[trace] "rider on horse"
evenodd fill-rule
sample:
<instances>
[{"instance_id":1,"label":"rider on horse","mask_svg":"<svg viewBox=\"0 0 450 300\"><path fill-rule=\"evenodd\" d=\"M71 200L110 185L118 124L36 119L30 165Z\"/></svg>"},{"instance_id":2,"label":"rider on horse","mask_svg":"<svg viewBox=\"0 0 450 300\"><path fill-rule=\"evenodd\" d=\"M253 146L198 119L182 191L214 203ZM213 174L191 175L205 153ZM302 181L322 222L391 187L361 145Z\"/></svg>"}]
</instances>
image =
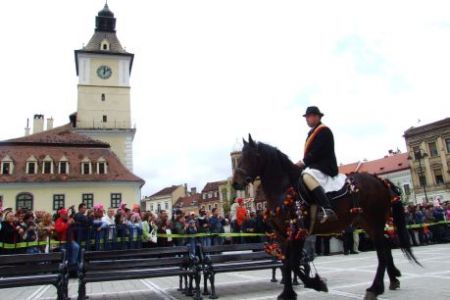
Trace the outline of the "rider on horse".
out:
<instances>
[{"instance_id":1,"label":"rider on horse","mask_svg":"<svg viewBox=\"0 0 450 300\"><path fill-rule=\"evenodd\" d=\"M303 169L302 178L305 185L319 204L323 209L323 216L320 222L323 223L328 220L335 220L337 217L326 194L328 192L339 190L345 184L345 176L338 174L338 168L334 148L334 140L332 132L328 127L321 123L321 119L324 114L315 106L311 106L307 108L306 112L303 116L306 120L307 124L311 129L306 140L303 159L296 164Z\"/></svg>"}]
</instances>

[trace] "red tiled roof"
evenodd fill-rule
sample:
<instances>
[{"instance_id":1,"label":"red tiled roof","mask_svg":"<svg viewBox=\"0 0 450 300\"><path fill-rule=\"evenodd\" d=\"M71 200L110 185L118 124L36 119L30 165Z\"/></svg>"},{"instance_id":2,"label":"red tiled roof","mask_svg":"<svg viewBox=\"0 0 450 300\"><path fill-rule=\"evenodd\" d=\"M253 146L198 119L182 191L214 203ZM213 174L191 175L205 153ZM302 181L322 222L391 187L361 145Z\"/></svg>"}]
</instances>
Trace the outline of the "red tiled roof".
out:
<instances>
[{"instance_id":1,"label":"red tiled roof","mask_svg":"<svg viewBox=\"0 0 450 300\"><path fill-rule=\"evenodd\" d=\"M226 184L228 182L225 180L221 180L223 181L208 182L203 189L202 192L203 193L211 191L218 191L219 186Z\"/></svg>"},{"instance_id":2,"label":"red tiled roof","mask_svg":"<svg viewBox=\"0 0 450 300\"><path fill-rule=\"evenodd\" d=\"M80 147L89 147L108 148L109 144L101 141L95 140L87 136L74 132L73 127L69 124L67 124L62 126L49 130L41 132L27 136L1 141L0 145L37 145L67 146L70 145Z\"/></svg>"},{"instance_id":3,"label":"red tiled roof","mask_svg":"<svg viewBox=\"0 0 450 300\"><path fill-rule=\"evenodd\" d=\"M176 201L175 206L179 208L194 207L192 206L197 207L201 198L201 194L198 193L193 195L182 197L181 197Z\"/></svg>"},{"instance_id":4,"label":"red tiled roof","mask_svg":"<svg viewBox=\"0 0 450 300\"><path fill-rule=\"evenodd\" d=\"M123 165L115 154L108 148L90 148L86 147L82 148L70 146L63 147L61 146L56 147L44 146L26 146L0 145L0 160L8 155L12 160L14 164L13 174L9 175L0 175L0 183L27 182L76 182L81 181L85 182L94 181L116 181L139 182L143 185L144 181L132 173ZM38 173L32 175L26 173L26 161L33 155L38 161ZM42 174L42 161L48 154L53 160L54 174ZM58 163L64 155L69 163L69 174L57 174ZM96 174L96 162L102 156L107 163L107 174ZM92 166L92 174L81 174L81 162L84 158L88 158L91 162Z\"/></svg>"},{"instance_id":5,"label":"red tiled roof","mask_svg":"<svg viewBox=\"0 0 450 300\"><path fill-rule=\"evenodd\" d=\"M72 131L72 126L69 124L54 129L19 138L2 141L0 141L0 160L7 156L12 159L14 166L12 175L0 175L0 183L31 182L75 182L106 181L138 182L143 186L144 180L133 174L121 163L119 159L111 150L109 144L99 141L90 138ZM26 174L26 160L33 156L38 160L38 174ZM42 174L43 159L48 155L53 161L53 174ZM58 174L58 163L64 155L69 164L69 174ZM102 157L107 162L107 170L106 174L96 174L96 161ZM86 158L92 163L92 174L81 174L81 161Z\"/></svg>"},{"instance_id":6,"label":"red tiled roof","mask_svg":"<svg viewBox=\"0 0 450 300\"><path fill-rule=\"evenodd\" d=\"M396 172L402 170L409 169L408 154L406 153L402 153L385 157L381 159L371 161L355 163L339 166L339 172L343 173L348 174L352 172L367 172L373 174L379 174L379 175Z\"/></svg>"},{"instance_id":7,"label":"red tiled roof","mask_svg":"<svg viewBox=\"0 0 450 300\"><path fill-rule=\"evenodd\" d=\"M172 185L174 186L164 188L161 190L150 196L150 197L154 197L170 195L178 188L181 186L179 185Z\"/></svg>"}]
</instances>

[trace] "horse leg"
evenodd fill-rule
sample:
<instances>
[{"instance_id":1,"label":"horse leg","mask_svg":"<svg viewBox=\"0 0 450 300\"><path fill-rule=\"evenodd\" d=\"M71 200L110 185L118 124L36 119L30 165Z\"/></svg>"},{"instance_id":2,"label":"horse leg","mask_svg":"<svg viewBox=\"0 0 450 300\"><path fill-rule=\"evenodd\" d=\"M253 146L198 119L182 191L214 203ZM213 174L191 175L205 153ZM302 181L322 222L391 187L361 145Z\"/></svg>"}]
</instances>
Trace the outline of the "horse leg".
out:
<instances>
[{"instance_id":1,"label":"horse leg","mask_svg":"<svg viewBox=\"0 0 450 300\"><path fill-rule=\"evenodd\" d=\"M280 300L293 300L297 299L297 295L293 289L292 284L292 276L291 278L292 269L290 265L290 261L288 257L287 256L283 263L283 267L282 270L284 282L284 287L283 292L279 295L277 299Z\"/></svg>"},{"instance_id":2,"label":"horse leg","mask_svg":"<svg viewBox=\"0 0 450 300\"><path fill-rule=\"evenodd\" d=\"M384 293L384 275L386 268L387 262L386 247L389 245L386 245L385 240L383 233L383 229L377 231L373 236L374 245L376 250L378 261L378 265L375 277L373 282L371 286L366 290L366 294L364 300L373 300L377 299L377 296Z\"/></svg>"},{"instance_id":3,"label":"horse leg","mask_svg":"<svg viewBox=\"0 0 450 300\"><path fill-rule=\"evenodd\" d=\"M400 287L400 281L396 278L401 276L401 272L398 270L394 264L392 253L392 251L390 247L386 247L387 267L387 271L390 281L389 290L394 290Z\"/></svg>"}]
</instances>

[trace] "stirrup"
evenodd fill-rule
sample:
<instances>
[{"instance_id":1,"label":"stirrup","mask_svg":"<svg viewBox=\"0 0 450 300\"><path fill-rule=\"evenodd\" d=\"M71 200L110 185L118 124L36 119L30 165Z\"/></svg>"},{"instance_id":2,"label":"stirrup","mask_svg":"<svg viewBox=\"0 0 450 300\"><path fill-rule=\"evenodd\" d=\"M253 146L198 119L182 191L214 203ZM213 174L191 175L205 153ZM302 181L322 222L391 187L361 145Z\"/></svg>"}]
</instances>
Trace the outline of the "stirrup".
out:
<instances>
[{"instance_id":1,"label":"stirrup","mask_svg":"<svg viewBox=\"0 0 450 300\"><path fill-rule=\"evenodd\" d=\"M321 206L320 208L321 208L323 215L321 219L320 218L320 223L322 224L326 222L328 220L333 221L337 220L337 216L335 212L331 209L327 208L325 208Z\"/></svg>"}]
</instances>

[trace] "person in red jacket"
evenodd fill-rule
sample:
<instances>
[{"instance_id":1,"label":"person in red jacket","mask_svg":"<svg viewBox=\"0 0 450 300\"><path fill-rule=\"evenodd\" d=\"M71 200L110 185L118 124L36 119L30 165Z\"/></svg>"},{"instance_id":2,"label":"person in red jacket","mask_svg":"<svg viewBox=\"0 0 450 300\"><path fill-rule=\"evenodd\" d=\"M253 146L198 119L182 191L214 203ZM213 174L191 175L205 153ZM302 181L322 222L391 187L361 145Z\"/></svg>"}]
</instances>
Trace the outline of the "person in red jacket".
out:
<instances>
[{"instance_id":1,"label":"person in red jacket","mask_svg":"<svg viewBox=\"0 0 450 300\"><path fill-rule=\"evenodd\" d=\"M59 217L55 220L55 231L57 235L60 242L65 242L65 247L67 254L69 264L69 268L74 268L78 262L79 256L80 248L79 244L74 241L72 235L71 224L75 221L68 216L68 210L64 208L61 208L58 213L59 213Z\"/></svg>"}]
</instances>

